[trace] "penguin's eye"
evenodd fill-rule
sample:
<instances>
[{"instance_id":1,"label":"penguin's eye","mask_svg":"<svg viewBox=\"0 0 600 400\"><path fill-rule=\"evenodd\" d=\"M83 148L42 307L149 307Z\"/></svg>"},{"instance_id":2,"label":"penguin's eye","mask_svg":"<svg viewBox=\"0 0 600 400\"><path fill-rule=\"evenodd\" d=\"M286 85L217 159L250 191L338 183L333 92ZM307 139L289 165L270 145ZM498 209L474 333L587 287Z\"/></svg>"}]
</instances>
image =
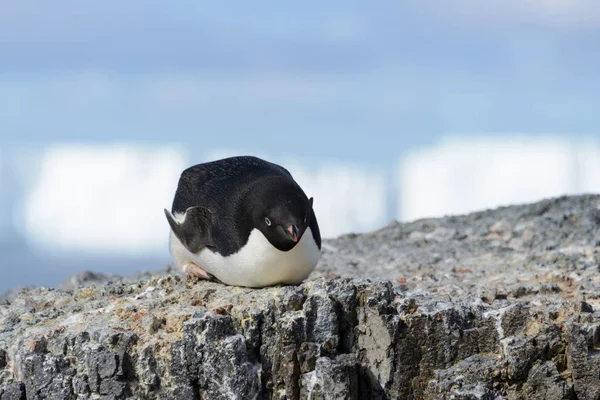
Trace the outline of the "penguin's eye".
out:
<instances>
[{"instance_id":1,"label":"penguin's eye","mask_svg":"<svg viewBox=\"0 0 600 400\"><path fill-rule=\"evenodd\" d=\"M271 226L271 222L269 218L267 217L265 217L265 224L266 222L267 226Z\"/></svg>"}]
</instances>

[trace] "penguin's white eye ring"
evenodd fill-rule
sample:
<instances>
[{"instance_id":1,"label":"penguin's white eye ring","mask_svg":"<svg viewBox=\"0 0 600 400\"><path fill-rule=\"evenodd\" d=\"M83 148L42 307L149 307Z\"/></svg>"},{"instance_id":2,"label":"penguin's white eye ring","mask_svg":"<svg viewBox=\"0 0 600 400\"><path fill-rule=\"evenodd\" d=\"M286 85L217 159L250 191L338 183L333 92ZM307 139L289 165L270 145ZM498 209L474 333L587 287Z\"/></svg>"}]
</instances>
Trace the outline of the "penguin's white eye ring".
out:
<instances>
[{"instance_id":1,"label":"penguin's white eye ring","mask_svg":"<svg viewBox=\"0 0 600 400\"><path fill-rule=\"evenodd\" d=\"M267 217L265 217L265 224L266 222L267 226L271 226L271 222L269 218Z\"/></svg>"}]
</instances>

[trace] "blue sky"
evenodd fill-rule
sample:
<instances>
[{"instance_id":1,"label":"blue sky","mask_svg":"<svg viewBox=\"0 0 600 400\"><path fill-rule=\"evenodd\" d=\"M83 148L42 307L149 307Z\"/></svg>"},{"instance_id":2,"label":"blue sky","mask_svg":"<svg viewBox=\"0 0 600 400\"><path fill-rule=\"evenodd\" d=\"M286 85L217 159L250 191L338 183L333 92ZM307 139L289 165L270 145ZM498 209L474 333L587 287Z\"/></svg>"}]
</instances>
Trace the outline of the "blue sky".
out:
<instances>
[{"instance_id":1,"label":"blue sky","mask_svg":"<svg viewBox=\"0 0 600 400\"><path fill-rule=\"evenodd\" d=\"M480 135L520 132L531 136L553 133L568 135L595 134L600 115L596 112L600 62L597 46L600 32L600 5L591 1L496 1L484 2L462 0L450 2L382 2L375 4L336 1L278 5L268 2L205 4L189 1L170 3L151 1L85 3L73 1L6 3L0 16L0 102L5 147L27 143L43 144L56 141L131 141L178 142L197 149L238 146L248 151L295 155L310 152L313 156L360 160L368 163L389 164L411 147L429 144L445 133Z\"/></svg>"}]
</instances>

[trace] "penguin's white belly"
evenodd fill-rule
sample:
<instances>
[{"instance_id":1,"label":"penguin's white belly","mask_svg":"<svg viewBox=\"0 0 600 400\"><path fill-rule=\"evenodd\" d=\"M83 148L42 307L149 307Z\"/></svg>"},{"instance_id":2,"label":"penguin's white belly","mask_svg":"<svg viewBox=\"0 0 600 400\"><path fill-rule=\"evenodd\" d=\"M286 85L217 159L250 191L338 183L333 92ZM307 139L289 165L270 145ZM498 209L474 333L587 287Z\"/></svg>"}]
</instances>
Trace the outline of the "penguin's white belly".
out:
<instances>
[{"instance_id":1,"label":"penguin's white belly","mask_svg":"<svg viewBox=\"0 0 600 400\"><path fill-rule=\"evenodd\" d=\"M281 251L274 247L259 230L253 229L246 244L237 252L229 256L225 257L208 249L203 249L197 254L190 253L171 231L171 254L180 267L191 261L226 284L251 287L261 287L279 284L297 284L307 278L318 262L320 255L320 251L315 242L309 227L294 248L286 252Z\"/></svg>"}]
</instances>

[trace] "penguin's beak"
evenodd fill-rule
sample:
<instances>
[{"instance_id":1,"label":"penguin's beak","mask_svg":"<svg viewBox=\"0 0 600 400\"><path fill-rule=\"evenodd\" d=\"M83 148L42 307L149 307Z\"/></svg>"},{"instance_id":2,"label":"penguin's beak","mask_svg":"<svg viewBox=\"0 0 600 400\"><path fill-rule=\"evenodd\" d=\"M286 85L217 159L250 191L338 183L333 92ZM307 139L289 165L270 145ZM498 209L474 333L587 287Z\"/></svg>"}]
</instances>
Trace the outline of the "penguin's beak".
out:
<instances>
[{"instance_id":1,"label":"penguin's beak","mask_svg":"<svg viewBox=\"0 0 600 400\"><path fill-rule=\"evenodd\" d=\"M287 232L291 239L295 242L299 241L298 240L298 229L296 225L292 224L287 228Z\"/></svg>"}]
</instances>

